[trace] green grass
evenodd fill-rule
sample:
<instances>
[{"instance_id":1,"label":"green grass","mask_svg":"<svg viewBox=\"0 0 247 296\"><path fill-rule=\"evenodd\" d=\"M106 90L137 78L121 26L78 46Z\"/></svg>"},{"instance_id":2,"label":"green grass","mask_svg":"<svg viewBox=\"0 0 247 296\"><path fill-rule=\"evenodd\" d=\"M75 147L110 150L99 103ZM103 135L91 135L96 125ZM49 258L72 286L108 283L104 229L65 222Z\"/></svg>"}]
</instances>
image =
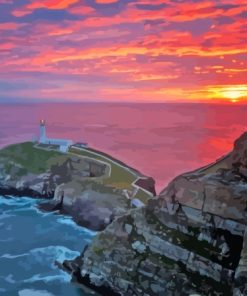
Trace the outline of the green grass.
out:
<instances>
[{"instance_id":1,"label":"green grass","mask_svg":"<svg viewBox=\"0 0 247 296\"><path fill-rule=\"evenodd\" d=\"M14 174L18 176L22 176L28 173L40 174L45 172L50 169L54 165L58 165L63 163L72 153L80 156L87 157L94 160L98 160L109 165L111 169L110 176L104 176L94 179L95 186L97 186L96 182L106 187L120 190L124 189L133 190L132 184L139 176L137 171L133 170L127 166L125 168L121 162L118 162L113 159L108 157L104 154L101 155L100 152L91 151L87 149L81 150L70 148L69 153L67 154L60 153L59 151L49 150L44 149L41 147L37 147L31 142L21 143L12 145L0 150L0 157L5 165L6 172L10 174L14 164L16 164L17 168ZM150 196L140 188L135 197L139 199L146 204Z\"/></svg>"},{"instance_id":2,"label":"green grass","mask_svg":"<svg viewBox=\"0 0 247 296\"><path fill-rule=\"evenodd\" d=\"M69 152L87 157L94 159L99 160L110 165L111 167L111 174L109 178L103 178L102 180L103 184L118 188L119 189L132 189L132 182L134 182L138 176L137 176L135 172L131 172L131 170L126 167L126 168L121 167L120 165L102 155L97 155L90 151L85 149L83 150L79 150L72 148L70 148Z\"/></svg>"},{"instance_id":3,"label":"green grass","mask_svg":"<svg viewBox=\"0 0 247 296\"><path fill-rule=\"evenodd\" d=\"M46 171L50 167L49 162L51 159L55 159L61 157L62 155L61 153L54 151L49 151L35 148L33 142L26 142L24 143L16 144L12 145L0 150L0 157L7 160L6 167L7 171L10 171L12 166L10 161L20 165L21 167L17 174L22 176L28 172L35 173L41 173Z\"/></svg>"}]
</instances>

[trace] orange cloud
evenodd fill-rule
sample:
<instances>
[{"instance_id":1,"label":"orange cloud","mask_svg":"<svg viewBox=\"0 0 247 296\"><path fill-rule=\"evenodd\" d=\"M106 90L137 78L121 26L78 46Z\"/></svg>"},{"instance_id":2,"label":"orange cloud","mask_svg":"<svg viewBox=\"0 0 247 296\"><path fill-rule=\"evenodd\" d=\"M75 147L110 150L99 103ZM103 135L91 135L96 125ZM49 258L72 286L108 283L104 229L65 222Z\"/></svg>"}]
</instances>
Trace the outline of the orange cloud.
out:
<instances>
[{"instance_id":1,"label":"orange cloud","mask_svg":"<svg viewBox=\"0 0 247 296\"><path fill-rule=\"evenodd\" d=\"M30 4L27 5L20 8L18 8L12 11L12 14L17 17L21 17L32 13L34 10L42 8L45 8L53 10L58 10L65 9L74 4L78 2L80 0L47 0L43 1L34 1Z\"/></svg>"},{"instance_id":2,"label":"orange cloud","mask_svg":"<svg viewBox=\"0 0 247 296\"><path fill-rule=\"evenodd\" d=\"M128 100L136 99L161 101L170 100L199 100L231 101L245 98L246 72L246 40L247 36L245 14L247 8L246 1L235 0L234 4L229 0L222 0L218 2L208 0L198 1L147 0L125 1L109 16L105 13L105 7L99 5L89 6L92 2L102 4L118 3L117 0L103 0L87 1L88 5L81 0L29 0L29 4L14 10L12 14L18 17L25 16L40 8L55 10L63 9L70 13L59 14L59 21L55 21L49 13L45 18L33 19L35 16L18 20L18 25L11 20L0 24L1 39L0 44L1 66L0 77L29 77L31 82L36 73L43 73L49 83L54 79L54 87L45 87L36 95L45 98L69 98L83 99L82 93L107 100L121 99ZM58 81L61 77L71 82L63 88ZM94 85L92 92L86 86Z\"/></svg>"},{"instance_id":3,"label":"orange cloud","mask_svg":"<svg viewBox=\"0 0 247 296\"><path fill-rule=\"evenodd\" d=\"M43 1L36 1L32 3L31 4L26 6L28 10L29 9L32 10L40 8L56 9L54 10L61 9L65 9L72 5L73 4L77 3L80 0L47 0Z\"/></svg>"}]
</instances>

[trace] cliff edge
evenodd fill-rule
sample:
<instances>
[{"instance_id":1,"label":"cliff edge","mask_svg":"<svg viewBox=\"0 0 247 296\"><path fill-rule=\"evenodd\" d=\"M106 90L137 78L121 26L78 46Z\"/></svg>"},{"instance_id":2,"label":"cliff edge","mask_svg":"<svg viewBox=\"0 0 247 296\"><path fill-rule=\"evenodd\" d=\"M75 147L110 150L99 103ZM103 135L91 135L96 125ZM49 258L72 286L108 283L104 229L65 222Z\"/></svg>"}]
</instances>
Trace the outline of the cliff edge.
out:
<instances>
[{"instance_id":1,"label":"cliff edge","mask_svg":"<svg viewBox=\"0 0 247 296\"><path fill-rule=\"evenodd\" d=\"M60 211L61 213L71 215L78 224L94 230L102 230L114 219L126 213L132 206L132 199L138 197L144 205L152 197L155 192L153 179L144 176L137 171L101 152L90 149L80 149L72 146L67 153L62 153L56 150L54 145L44 145L36 143L27 142L9 146L0 150L0 195L27 196L35 198L42 198L47 201L41 204L41 209L52 211ZM134 184L138 181L142 179L142 184Z\"/></svg>"},{"instance_id":2,"label":"cliff edge","mask_svg":"<svg viewBox=\"0 0 247 296\"><path fill-rule=\"evenodd\" d=\"M86 249L80 256L71 262L67 261L63 264L64 268L71 273L73 280L101 290L103 295L128 295L151 296L188 295L197 294L206 296L211 295L247 295L247 163L247 132L235 142L233 151L212 164L189 173L184 174L174 179L161 193L158 199L151 199L145 207L131 210L111 223L107 228L96 236L91 246Z\"/></svg>"}]
</instances>

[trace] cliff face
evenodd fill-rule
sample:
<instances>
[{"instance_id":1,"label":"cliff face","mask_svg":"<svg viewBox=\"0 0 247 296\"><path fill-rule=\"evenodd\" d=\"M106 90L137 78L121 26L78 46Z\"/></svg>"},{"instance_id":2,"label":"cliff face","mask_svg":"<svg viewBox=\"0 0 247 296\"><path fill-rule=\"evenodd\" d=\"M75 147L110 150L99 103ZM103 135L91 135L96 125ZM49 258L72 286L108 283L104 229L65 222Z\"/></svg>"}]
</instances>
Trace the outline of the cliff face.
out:
<instances>
[{"instance_id":1,"label":"cliff face","mask_svg":"<svg viewBox=\"0 0 247 296\"><path fill-rule=\"evenodd\" d=\"M173 180L161 193L158 199L150 200L147 206L141 209L132 210L127 214L117 219L95 238L92 245L78 258L73 262L65 262L64 266L73 274L76 281L92 284L97 287L103 287L120 295L188 295L198 293L202 295L247 295L247 196L247 132L236 141L232 152L213 164L190 173L184 174Z\"/></svg>"},{"instance_id":2,"label":"cliff face","mask_svg":"<svg viewBox=\"0 0 247 296\"><path fill-rule=\"evenodd\" d=\"M90 179L91 175L91 168L92 164L98 164L98 169L96 177L100 177L107 174L107 167L104 165L88 159L83 159L73 155L68 155L50 150L43 150L36 147L30 142L10 146L4 149L0 150L0 189L1 193L10 194L15 191L17 195L22 195L23 191L32 192L32 197L53 197L56 189L59 185L73 181L76 182L86 178Z\"/></svg>"},{"instance_id":3,"label":"cliff face","mask_svg":"<svg viewBox=\"0 0 247 296\"><path fill-rule=\"evenodd\" d=\"M124 188L131 189L132 183L137 177L130 169L122 164L118 166L109 161L107 163L107 157L100 159L98 154L91 154L87 151L80 151L81 155L74 152L63 154L45 147L41 147L28 142L10 146L0 150L0 195L6 195L29 196L36 198L45 198L50 200L40 206L47 210L58 210L63 213L71 215L78 224L94 230L102 230L116 217L123 215L131 208L131 204L125 195ZM119 183L117 174L124 177L121 184ZM116 172L113 179L112 172ZM149 186L150 186L148 177L147 180Z\"/></svg>"}]
</instances>

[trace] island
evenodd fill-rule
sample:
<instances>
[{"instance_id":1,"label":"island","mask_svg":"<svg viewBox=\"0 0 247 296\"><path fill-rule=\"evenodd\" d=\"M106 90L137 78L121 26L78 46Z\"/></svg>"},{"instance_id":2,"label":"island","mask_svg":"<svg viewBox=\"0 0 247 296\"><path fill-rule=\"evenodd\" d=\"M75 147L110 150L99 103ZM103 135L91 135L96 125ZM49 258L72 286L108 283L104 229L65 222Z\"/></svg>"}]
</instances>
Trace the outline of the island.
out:
<instances>
[{"instance_id":1,"label":"island","mask_svg":"<svg viewBox=\"0 0 247 296\"><path fill-rule=\"evenodd\" d=\"M247 290L247 140L247 132L235 141L233 151L210 165L177 177L156 197L155 184L153 179L144 175L113 157L82 144L70 144L60 149L55 141L46 142L36 141L11 145L0 150L0 195L27 196L46 199L41 208L47 211L57 211L70 216L80 225L98 231L91 245L86 247L78 257L59 266L71 274L72 281L94 289L103 295L136 295L140 296L167 295L246 295Z\"/></svg>"}]
</instances>

